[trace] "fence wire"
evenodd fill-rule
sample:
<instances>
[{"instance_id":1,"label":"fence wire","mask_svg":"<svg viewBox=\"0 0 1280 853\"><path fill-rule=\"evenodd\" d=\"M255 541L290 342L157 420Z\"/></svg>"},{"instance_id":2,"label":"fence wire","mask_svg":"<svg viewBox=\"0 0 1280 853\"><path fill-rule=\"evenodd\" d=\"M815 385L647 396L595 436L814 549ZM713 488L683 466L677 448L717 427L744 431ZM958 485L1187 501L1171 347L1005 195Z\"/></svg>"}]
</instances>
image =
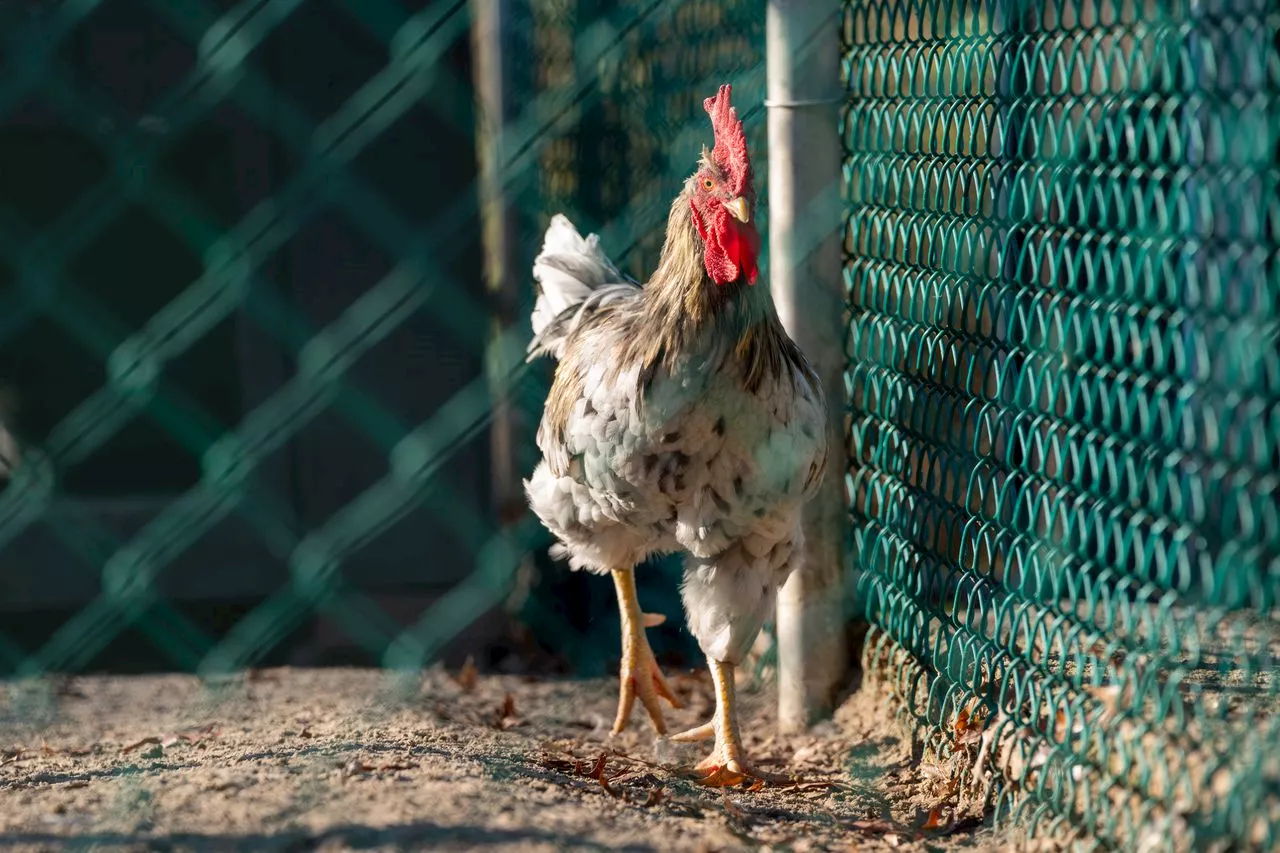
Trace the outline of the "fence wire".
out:
<instances>
[{"instance_id":1,"label":"fence wire","mask_svg":"<svg viewBox=\"0 0 1280 853\"><path fill-rule=\"evenodd\" d=\"M548 383L544 367L522 365L532 287L515 322L492 339L492 313L470 259L480 230L477 193L462 185L436 205L408 197L396 181L421 190L422 157L445 156L449 138L476 148L472 84L453 56L466 49L471 22L467 3L321 0L185 1L70 0L52 4L4 4L0 112L13 158L57 141L93 166L58 163L64 184L25 193L12 182L0 203L0 387L19 401L3 410L4 489L0 497L0 594L7 611L75 612L52 631L0 626L0 672L24 678L100 665L109 647L137 634L169 667L216 676L269 660L319 615L332 622L374 662L409 671L432 661L479 616L517 595L520 617L580 672L599 671L610 657L595 640L615 631L580 587L566 596L559 568L544 561L529 590L527 567L548 539L532 517L499 518L481 486L484 444L497 393L508 395L526 431L515 468L533 469L532 434ZM513 5L508 72L517 90L515 116L503 122L502 186L520 221L521 269L528 269L550 215L563 210L601 237L626 269L641 278L657 259L667 207L707 137L701 98L727 80L752 104L763 99L763 3L535 1ZM223 173L237 188L235 203L177 165L209 130L264 150L271 177ZM150 442L174 447L182 472L124 524L112 513L147 489L117 463L115 484L101 485L104 461ZM419 403L371 374L407 334L442 357L428 369L463 376ZM380 587L456 579L408 628L388 613L363 571L394 561L414 563ZM284 363L279 381L211 400L209 370L193 378L191 362L226 359L229 347L257 375L263 351ZM380 456L380 477L354 477L322 502L306 494L316 450ZM266 586L266 596L230 623L212 630L174 599L183 583L186 597L221 599ZM304 270L320 273L324 259L386 271L363 285L317 295ZM132 85L112 85L95 52L127 30L134 41ZM249 583L219 550L230 526L246 529L263 583ZM423 535L448 537L456 546L432 563L431 545L404 553L405 528L426 517L440 523ZM679 614L675 586L646 574L655 609ZM44 363L50 352L80 364L76 391ZM163 248L189 275L120 259L158 257ZM141 215L165 244L158 248L122 224ZM746 121L762 158L763 112L757 107ZM120 246L106 273L94 269L106 243ZM131 275L147 280L151 297L130 296ZM334 258L322 247L336 239L356 248ZM415 125L440 142L402 140ZM666 644L679 645L679 620L671 620Z\"/></svg>"},{"instance_id":2,"label":"fence wire","mask_svg":"<svg viewBox=\"0 0 1280 853\"><path fill-rule=\"evenodd\" d=\"M971 3L857 2L843 5L845 178L848 183L845 278L851 315L846 379L852 402L849 486L860 597L874 626L863 653L868 671L893 687L902 715L931 759L963 768L968 782L989 788L998 816L1022 821L1034 830L1106 849L1273 849L1280 844L1280 731L1275 660L1280 644L1280 203L1280 123L1280 18L1266 0L1000 0Z\"/></svg>"},{"instance_id":3,"label":"fence wire","mask_svg":"<svg viewBox=\"0 0 1280 853\"><path fill-rule=\"evenodd\" d=\"M930 759L956 764L1001 818L1110 849L1268 848L1280 844L1280 727L1275 718L1280 584L1280 118L1280 19L1269 0L902 2L842 2L846 104L843 114L851 522L858 598L873 625L863 656L869 676L887 683ZM408 179L435 151L425 142L389 146L412 126L475 149L472 85L458 62L471 26L466 2L442 0L411 10L395 0L70 0L0 6L0 123L57 128L18 152L59 144L61 183L0 200L0 385L18 400L0 399L0 606L51 611L69 583L89 590L74 613L34 643L0 618L0 675L22 679L92 667L124 634L138 634L174 668L215 676L261 663L321 614L385 667L412 672L431 662L480 615L517 594L520 617L580 672L599 672L617 640L608 587L578 588L545 559L529 571L547 536L529 516L502 520L457 465L480 457L499 392L530 439L547 385L547 365L522 366L530 288L513 325L497 330L477 273L478 193L464 183L436 197ZM515 116L505 121L501 185L519 223L521 269L527 269L549 215L564 211L639 279L653 268L668 205L707 138L700 98L729 81L741 105L764 103L763 2L537 0L514 5ZM239 550L215 557L233 521L255 544L268 590L246 611L216 630L190 616L171 591L175 574L196 577L208 598L232 596ZM93 79L93 34L126 6L164 56L126 96ZM194 138L229 120L236 150L260 150L271 176L233 175L235 203L179 168ZM112 519L142 489L104 460L152 441L174 447L188 477L129 524ZM457 381L415 403L376 379L375 363L407 328L428 339L430 365ZM445 588L407 627L386 611L363 571L405 560ZM377 473L318 506L286 460L315 461L316 448L378 457ZM215 361L235 347L282 360L279 380L213 399L193 361ZM369 285L316 297L306 255L336 240L357 244ZM420 518L437 519L452 551L434 562L397 544ZM674 565L640 575L647 608L679 614ZM93 366L71 385L41 366L51 350ZM756 162L766 163L763 106L742 111ZM322 32L366 45L351 62L334 61ZM136 297L137 281L154 279L164 299ZM513 467L530 471L534 448L525 439Z\"/></svg>"}]
</instances>

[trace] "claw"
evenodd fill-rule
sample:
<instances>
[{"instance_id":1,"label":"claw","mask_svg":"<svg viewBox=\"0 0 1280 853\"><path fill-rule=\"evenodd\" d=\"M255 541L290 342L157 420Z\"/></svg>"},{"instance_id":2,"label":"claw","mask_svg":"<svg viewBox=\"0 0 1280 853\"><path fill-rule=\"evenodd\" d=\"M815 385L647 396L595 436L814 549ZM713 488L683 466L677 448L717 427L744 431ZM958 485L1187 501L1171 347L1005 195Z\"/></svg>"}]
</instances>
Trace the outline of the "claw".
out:
<instances>
[{"instance_id":1,"label":"claw","mask_svg":"<svg viewBox=\"0 0 1280 853\"><path fill-rule=\"evenodd\" d=\"M721 743L715 749L712 754L694 766L694 780L700 785L713 788L736 787L752 791L756 791L768 786L781 785L794 785L797 780L761 771L748 761L736 745Z\"/></svg>"},{"instance_id":2,"label":"claw","mask_svg":"<svg viewBox=\"0 0 1280 853\"><path fill-rule=\"evenodd\" d=\"M753 769L742 755L740 749L734 748L727 748L723 745L696 765L695 769L701 773L704 779L722 774L735 774L742 777L754 777Z\"/></svg>"}]
</instances>

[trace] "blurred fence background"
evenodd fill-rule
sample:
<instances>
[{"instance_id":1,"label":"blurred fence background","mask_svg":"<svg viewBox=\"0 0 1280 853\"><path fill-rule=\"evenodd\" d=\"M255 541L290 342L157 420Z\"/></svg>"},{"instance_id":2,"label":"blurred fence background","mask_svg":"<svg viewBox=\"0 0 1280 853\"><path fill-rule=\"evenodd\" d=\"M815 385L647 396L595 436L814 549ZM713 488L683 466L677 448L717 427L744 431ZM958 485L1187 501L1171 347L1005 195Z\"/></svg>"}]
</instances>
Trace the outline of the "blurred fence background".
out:
<instances>
[{"instance_id":1,"label":"blurred fence background","mask_svg":"<svg viewBox=\"0 0 1280 853\"><path fill-rule=\"evenodd\" d=\"M638 278L654 267L668 205L710 134L700 99L731 81L765 189L764 2L539 0L498 4L391 0L17 0L0 5L0 411L0 675L26 677L53 671L173 669L213 674L271 663L362 663L409 669L479 650L490 666L602 674L618 652L612 590L546 560L547 540L518 493L552 366L522 364L532 292L527 272L549 215L563 210ZM831 5L843 42L844 222L812 222L815 236L844 226L848 301L849 479L853 614L873 624L862 656L867 679L889 684L921 757L958 766L1003 815L1119 849L1280 844L1280 727L1274 714L1280 553L1280 112L1280 18L1270 0L862 0ZM645 607L673 617L654 640L660 654L697 661L680 623L675 565L639 575Z\"/></svg>"},{"instance_id":2,"label":"blurred fence background","mask_svg":"<svg viewBox=\"0 0 1280 853\"><path fill-rule=\"evenodd\" d=\"M129 667L219 670L272 661L421 664L447 648L488 647L494 656L523 641L487 615L506 605L534 632L522 640L556 652L576 671L602 672L609 656L591 636L612 636L613 596L533 555L547 543L515 487L535 462L532 438L551 368L521 366L532 295L528 272L549 215L564 209L584 228L597 229L626 270L639 276L658 254L667 206L709 136L700 98L725 79L738 85L757 149L763 147L763 7L760 3L544 2L509 4L501 36L504 114L487 125L474 95L479 44L468 3L317 0L229 3L87 2L3 4L0 151L0 373L8 432L21 446L0 512L0 667L9 672ZM481 162L497 131L505 158L487 173L503 192L516 242L505 271L483 268ZM646 598L673 616L680 612L675 587L648 574ZM495 399L511 399L501 415L505 441L491 451ZM677 618L664 634L669 652L687 648Z\"/></svg>"}]
</instances>

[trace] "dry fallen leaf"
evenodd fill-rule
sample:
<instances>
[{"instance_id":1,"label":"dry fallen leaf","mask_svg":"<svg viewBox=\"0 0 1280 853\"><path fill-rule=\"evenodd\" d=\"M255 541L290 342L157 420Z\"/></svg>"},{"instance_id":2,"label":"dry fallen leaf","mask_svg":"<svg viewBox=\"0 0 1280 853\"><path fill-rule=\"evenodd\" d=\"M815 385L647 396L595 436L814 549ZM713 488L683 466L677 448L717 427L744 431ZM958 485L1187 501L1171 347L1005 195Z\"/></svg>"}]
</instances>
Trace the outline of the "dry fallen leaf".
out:
<instances>
[{"instance_id":1,"label":"dry fallen leaf","mask_svg":"<svg viewBox=\"0 0 1280 853\"><path fill-rule=\"evenodd\" d=\"M718 788L733 787L741 785L748 780L749 776L724 768L718 768L714 770L696 777L697 782L706 787Z\"/></svg>"},{"instance_id":2,"label":"dry fallen leaf","mask_svg":"<svg viewBox=\"0 0 1280 853\"><path fill-rule=\"evenodd\" d=\"M464 692L470 692L474 690L478 682L478 671L473 656L468 655L458 674L452 678Z\"/></svg>"},{"instance_id":3,"label":"dry fallen leaf","mask_svg":"<svg viewBox=\"0 0 1280 853\"><path fill-rule=\"evenodd\" d=\"M195 745L199 745L207 738L216 738L220 733L216 723L212 723L200 728L166 735L161 742L162 746L167 747L179 742L185 742Z\"/></svg>"},{"instance_id":4,"label":"dry fallen leaf","mask_svg":"<svg viewBox=\"0 0 1280 853\"><path fill-rule=\"evenodd\" d=\"M503 705L498 709L495 717L492 722L492 727L502 730L508 729L523 725L525 721L518 716L514 696L508 692L504 697Z\"/></svg>"},{"instance_id":5,"label":"dry fallen leaf","mask_svg":"<svg viewBox=\"0 0 1280 853\"><path fill-rule=\"evenodd\" d=\"M589 775L601 785L607 793L616 798L621 797L620 793L610 785L609 781L605 775L605 771L607 764L607 754L601 753L596 762Z\"/></svg>"},{"instance_id":6,"label":"dry fallen leaf","mask_svg":"<svg viewBox=\"0 0 1280 853\"><path fill-rule=\"evenodd\" d=\"M879 835L886 835L897 831L898 827L888 821L876 819L878 820L856 820L848 822L844 825L853 830L864 834Z\"/></svg>"},{"instance_id":7,"label":"dry fallen leaf","mask_svg":"<svg viewBox=\"0 0 1280 853\"><path fill-rule=\"evenodd\" d=\"M145 745L161 745L163 740L159 737L151 736L142 739L136 742L126 746L122 750L123 753L129 753Z\"/></svg>"},{"instance_id":8,"label":"dry fallen leaf","mask_svg":"<svg viewBox=\"0 0 1280 853\"><path fill-rule=\"evenodd\" d=\"M417 769L419 765L406 761L384 763L376 768L377 772L405 771L406 770Z\"/></svg>"}]
</instances>

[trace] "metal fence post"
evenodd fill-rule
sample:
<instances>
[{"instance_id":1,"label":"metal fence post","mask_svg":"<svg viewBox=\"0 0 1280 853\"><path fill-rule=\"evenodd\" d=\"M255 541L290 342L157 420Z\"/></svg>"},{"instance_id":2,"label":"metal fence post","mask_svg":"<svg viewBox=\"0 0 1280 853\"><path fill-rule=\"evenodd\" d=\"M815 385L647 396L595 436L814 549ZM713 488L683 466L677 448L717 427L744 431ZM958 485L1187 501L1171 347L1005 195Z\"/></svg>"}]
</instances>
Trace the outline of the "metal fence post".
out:
<instances>
[{"instance_id":1,"label":"metal fence post","mask_svg":"<svg viewBox=\"0 0 1280 853\"><path fill-rule=\"evenodd\" d=\"M780 593L777 610L779 693L779 724L784 731L798 731L830 713L848 659L844 640L847 516L843 482L846 468L843 436L844 410L843 300L838 194L832 192L841 180L841 155L836 106L839 102L839 6L810 0L769 0L766 17L769 179L770 280L781 320L814 365L825 387L831 411L829 463L822 490L805 510L803 562Z\"/></svg>"}]
</instances>

